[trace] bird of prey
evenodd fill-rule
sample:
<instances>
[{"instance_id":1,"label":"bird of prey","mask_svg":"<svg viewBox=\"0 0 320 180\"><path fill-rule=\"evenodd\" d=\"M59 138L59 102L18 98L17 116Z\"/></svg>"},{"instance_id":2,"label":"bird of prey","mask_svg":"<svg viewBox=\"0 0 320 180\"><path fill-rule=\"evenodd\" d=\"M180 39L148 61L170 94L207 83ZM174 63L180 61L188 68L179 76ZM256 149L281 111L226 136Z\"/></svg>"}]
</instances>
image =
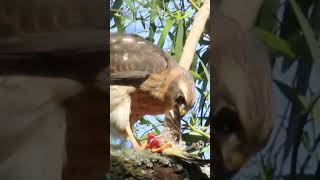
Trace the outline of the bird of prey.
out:
<instances>
[{"instance_id":1,"label":"bird of prey","mask_svg":"<svg viewBox=\"0 0 320 180\"><path fill-rule=\"evenodd\" d=\"M145 149L135 138L131 128L139 119L145 115L152 115L165 114L165 124L173 133L177 142L180 142L180 120L193 106L195 102L195 85L192 75L185 69L178 64L160 48L148 41L136 35L121 33L110 33L110 113L110 134L119 137L128 137L132 144L135 150Z\"/></svg>"},{"instance_id":2,"label":"bird of prey","mask_svg":"<svg viewBox=\"0 0 320 180\"><path fill-rule=\"evenodd\" d=\"M213 120L215 124L213 128L215 135L216 151L215 155L221 156L216 158L215 168L220 170L216 172L224 172L221 174L216 174L216 179L231 178L248 160L265 146L271 133L273 126L272 89L272 74L266 49L260 41L257 35L252 31L241 27L240 21L237 21L224 13L218 11L214 17L213 32L217 35L215 38L215 44L212 48L213 56L213 64L214 90L213 97L214 109ZM239 14L243 14L244 11L239 10ZM226 4L231 7L235 4Z\"/></svg>"}]
</instances>

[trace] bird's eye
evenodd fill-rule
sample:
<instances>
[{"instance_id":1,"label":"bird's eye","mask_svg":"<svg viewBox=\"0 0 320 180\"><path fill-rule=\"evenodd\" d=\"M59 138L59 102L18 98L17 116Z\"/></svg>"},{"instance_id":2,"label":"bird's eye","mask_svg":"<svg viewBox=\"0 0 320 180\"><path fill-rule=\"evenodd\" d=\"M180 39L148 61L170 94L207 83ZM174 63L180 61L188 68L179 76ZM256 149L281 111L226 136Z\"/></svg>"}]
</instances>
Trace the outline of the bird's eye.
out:
<instances>
[{"instance_id":1,"label":"bird's eye","mask_svg":"<svg viewBox=\"0 0 320 180\"><path fill-rule=\"evenodd\" d=\"M176 100L178 104L185 104L185 98L183 96L179 95Z\"/></svg>"}]
</instances>

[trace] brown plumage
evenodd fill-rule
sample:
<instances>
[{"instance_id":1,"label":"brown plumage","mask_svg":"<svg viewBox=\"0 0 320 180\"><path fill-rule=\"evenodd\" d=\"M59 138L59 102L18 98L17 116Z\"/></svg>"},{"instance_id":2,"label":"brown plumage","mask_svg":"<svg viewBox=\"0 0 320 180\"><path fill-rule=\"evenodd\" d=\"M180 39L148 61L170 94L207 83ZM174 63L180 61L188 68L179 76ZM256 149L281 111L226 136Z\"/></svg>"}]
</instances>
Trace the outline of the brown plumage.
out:
<instances>
[{"instance_id":1,"label":"brown plumage","mask_svg":"<svg viewBox=\"0 0 320 180\"><path fill-rule=\"evenodd\" d=\"M13 180L19 180L30 179L34 180L89 179L98 179L105 176L109 160L106 151L109 146L106 119L107 94L97 89L95 85L101 83L96 81L96 76L107 66L105 38L107 34L104 24L106 10L104 1L96 0L91 1L81 0L54 1L50 0L0 0L0 109L0 179Z\"/></svg>"},{"instance_id":2,"label":"brown plumage","mask_svg":"<svg viewBox=\"0 0 320 180\"><path fill-rule=\"evenodd\" d=\"M222 14L217 14L214 18L213 32L217 35L215 41L213 48L213 67L214 89L213 97L214 111L214 127L216 142L220 148L216 149L221 151L221 160L223 160L223 165L227 174L231 176L243 166L248 159L265 146L271 132L273 126L272 109L272 79L268 56L265 48L252 31L248 31L242 28L239 23L233 19ZM223 177L227 177L224 173Z\"/></svg>"},{"instance_id":3,"label":"brown plumage","mask_svg":"<svg viewBox=\"0 0 320 180\"><path fill-rule=\"evenodd\" d=\"M82 27L88 28L89 27L104 29L103 23L105 16L104 2L97 0L90 1L84 0L54 0L56 1L48 0L0 0L0 36L14 37L18 35L22 37L27 34L55 32L59 32Z\"/></svg>"},{"instance_id":4,"label":"brown plumage","mask_svg":"<svg viewBox=\"0 0 320 180\"><path fill-rule=\"evenodd\" d=\"M110 38L110 79L111 83L110 90L110 107L111 133L129 137L135 149L139 149L140 145L132 135L131 126L142 117L145 115L156 115L166 113L167 126L177 135L176 140L180 141L180 119L184 114L191 109L195 101L195 88L194 81L190 73L179 65L161 49L153 44L138 36L118 33L111 33Z\"/></svg>"}]
</instances>

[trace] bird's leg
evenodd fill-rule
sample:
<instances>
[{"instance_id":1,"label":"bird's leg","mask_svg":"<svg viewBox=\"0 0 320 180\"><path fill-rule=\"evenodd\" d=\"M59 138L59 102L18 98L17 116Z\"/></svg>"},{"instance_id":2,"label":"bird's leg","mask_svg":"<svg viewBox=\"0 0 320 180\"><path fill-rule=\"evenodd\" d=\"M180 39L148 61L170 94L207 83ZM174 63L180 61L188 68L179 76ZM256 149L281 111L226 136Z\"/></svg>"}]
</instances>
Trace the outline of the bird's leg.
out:
<instances>
[{"instance_id":1,"label":"bird's leg","mask_svg":"<svg viewBox=\"0 0 320 180\"><path fill-rule=\"evenodd\" d=\"M134 149L138 151L146 149L138 143L132 132L130 125L128 125L125 129L128 136L132 144Z\"/></svg>"},{"instance_id":2,"label":"bird's leg","mask_svg":"<svg viewBox=\"0 0 320 180\"><path fill-rule=\"evenodd\" d=\"M151 152L160 153L162 153L164 149L171 148L172 146L172 144L168 143L163 144L161 147L158 148L155 148L151 149Z\"/></svg>"},{"instance_id":3,"label":"bird's leg","mask_svg":"<svg viewBox=\"0 0 320 180\"><path fill-rule=\"evenodd\" d=\"M145 142L141 145L143 149L147 149L148 147L149 146L147 141Z\"/></svg>"}]
</instances>

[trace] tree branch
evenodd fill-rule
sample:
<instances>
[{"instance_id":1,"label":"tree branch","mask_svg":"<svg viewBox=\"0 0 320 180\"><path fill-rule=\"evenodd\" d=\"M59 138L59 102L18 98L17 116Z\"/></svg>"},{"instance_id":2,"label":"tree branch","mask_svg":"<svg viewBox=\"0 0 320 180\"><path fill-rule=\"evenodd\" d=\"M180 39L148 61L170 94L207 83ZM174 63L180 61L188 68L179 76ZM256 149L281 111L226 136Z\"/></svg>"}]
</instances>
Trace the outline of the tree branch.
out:
<instances>
[{"instance_id":1,"label":"tree branch","mask_svg":"<svg viewBox=\"0 0 320 180\"><path fill-rule=\"evenodd\" d=\"M110 148L111 169L109 175L111 179L124 179L147 180L155 179L160 180L169 179L173 180L188 179L195 179L210 180L209 168L210 169L207 163L202 164L202 161L197 162L195 161L189 161L179 157L169 156L153 153L149 151L140 151L138 152L131 149L127 150L120 149L112 145Z\"/></svg>"},{"instance_id":2,"label":"tree branch","mask_svg":"<svg viewBox=\"0 0 320 180\"><path fill-rule=\"evenodd\" d=\"M207 20L210 14L210 0L205 0L204 4L203 5L196 16L192 25L192 28L187 38L185 45L183 49L183 52L181 56L179 64L186 69L190 69L196 49L196 47L204 29Z\"/></svg>"}]
</instances>

